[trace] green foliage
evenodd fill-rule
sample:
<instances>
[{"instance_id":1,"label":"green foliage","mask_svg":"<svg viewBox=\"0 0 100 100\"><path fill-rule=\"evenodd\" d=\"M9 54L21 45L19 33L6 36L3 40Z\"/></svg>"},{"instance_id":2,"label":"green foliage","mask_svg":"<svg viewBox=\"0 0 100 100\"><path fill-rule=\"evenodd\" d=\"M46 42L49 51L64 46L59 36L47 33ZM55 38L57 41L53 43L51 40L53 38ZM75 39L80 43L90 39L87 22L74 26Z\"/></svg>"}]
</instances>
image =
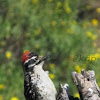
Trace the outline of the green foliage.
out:
<instances>
[{"instance_id":1,"label":"green foliage","mask_svg":"<svg viewBox=\"0 0 100 100\"><path fill-rule=\"evenodd\" d=\"M1 7L0 8L0 15L1 13L0 20L0 60L1 58L0 67L0 84L4 84L5 88L4 89L0 89L0 95L4 96L4 100L10 99L13 97L17 97L21 100L23 100L24 97L23 92L23 81L24 83L23 72L21 62L21 56L24 50L28 50L36 52L41 55L49 54L51 56L50 60L47 61L44 67L45 70L49 70L51 74L55 76L56 77L52 77L57 88L58 86L58 82L63 83L67 82L70 86L71 93L75 93L77 91L72 88L75 87L72 82L71 77L71 72L75 70L79 71L81 68L90 69L94 69L98 73L99 66L97 58L96 61L92 63L89 62L91 61L85 61L80 60L74 61L73 60L76 55L81 55L86 57L96 53L96 49L94 45L93 45L97 39L96 28L91 25L93 24L88 21L90 20L85 20L79 21L78 14L80 11L79 7L80 3L80 0L74 0L76 1L70 0L31 0L27 1L23 0L1 0L0 3ZM78 65L80 66L78 67L74 67ZM99 53L98 56L100 56ZM90 36L89 34L90 31ZM96 66L95 68L93 67Z\"/></svg>"}]
</instances>

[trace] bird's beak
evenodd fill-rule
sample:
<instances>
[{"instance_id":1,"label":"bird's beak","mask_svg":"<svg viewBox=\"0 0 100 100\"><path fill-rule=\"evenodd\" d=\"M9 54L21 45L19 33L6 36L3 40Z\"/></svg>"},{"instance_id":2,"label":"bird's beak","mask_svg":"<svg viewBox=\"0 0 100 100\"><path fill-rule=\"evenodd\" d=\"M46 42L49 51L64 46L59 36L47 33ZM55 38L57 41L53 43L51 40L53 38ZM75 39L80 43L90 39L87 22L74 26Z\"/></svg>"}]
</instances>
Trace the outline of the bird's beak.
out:
<instances>
[{"instance_id":1,"label":"bird's beak","mask_svg":"<svg viewBox=\"0 0 100 100\"><path fill-rule=\"evenodd\" d=\"M48 55L42 57L41 56L39 57L41 62L46 60L51 57Z\"/></svg>"},{"instance_id":2,"label":"bird's beak","mask_svg":"<svg viewBox=\"0 0 100 100\"><path fill-rule=\"evenodd\" d=\"M49 58L51 57L48 55L45 56L41 57L43 56L39 56L39 62L36 63L38 64L48 59Z\"/></svg>"}]
</instances>

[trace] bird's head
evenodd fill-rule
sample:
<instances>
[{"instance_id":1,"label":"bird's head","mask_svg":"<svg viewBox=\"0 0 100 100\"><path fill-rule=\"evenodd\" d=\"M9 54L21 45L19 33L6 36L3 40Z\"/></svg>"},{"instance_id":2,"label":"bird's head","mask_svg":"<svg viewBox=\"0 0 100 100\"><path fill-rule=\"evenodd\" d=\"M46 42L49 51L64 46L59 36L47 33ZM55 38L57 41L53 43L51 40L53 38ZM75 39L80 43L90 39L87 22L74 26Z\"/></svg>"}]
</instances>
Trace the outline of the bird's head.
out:
<instances>
[{"instance_id":1,"label":"bird's head","mask_svg":"<svg viewBox=\"0 0 100 100\"><path fill-rule=\"evenodd\" d=\"M22 63L25 71L33 71L33 70L36 65L42 64L40 65L43 65L44 61L45 60L50 56L46 56L42 57L35 53L33 52L27 51L22 55L21 59L22 57ZM39 66L37 66L37 67L38 67Z\"/></svg>"}]
</instances>

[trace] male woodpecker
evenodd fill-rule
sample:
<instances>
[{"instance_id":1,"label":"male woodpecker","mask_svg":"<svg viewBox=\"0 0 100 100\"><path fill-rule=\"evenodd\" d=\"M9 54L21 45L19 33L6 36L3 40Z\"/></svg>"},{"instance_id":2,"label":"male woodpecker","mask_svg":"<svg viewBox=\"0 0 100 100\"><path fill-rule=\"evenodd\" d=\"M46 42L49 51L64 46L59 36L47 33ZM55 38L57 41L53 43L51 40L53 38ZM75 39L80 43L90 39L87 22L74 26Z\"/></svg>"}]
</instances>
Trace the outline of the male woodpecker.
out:
<instances>
[{"instance_id":1,"label":"male woodpecker","mask_svg":"<svg viewBox=\"0 0 100 100\"><path fill-rule=\"evenodd\" d=\"M22 55L22 59L24 74L24 93L26 100L56 100L56 92L57 94L55 87L53 83L46 72L44 71L42 67L44 63L44 59L45 60L49 57L47 56L42 57L44 58L40 58L37 54L32 52L27 51Z\"/></svg>"}]
</instances>

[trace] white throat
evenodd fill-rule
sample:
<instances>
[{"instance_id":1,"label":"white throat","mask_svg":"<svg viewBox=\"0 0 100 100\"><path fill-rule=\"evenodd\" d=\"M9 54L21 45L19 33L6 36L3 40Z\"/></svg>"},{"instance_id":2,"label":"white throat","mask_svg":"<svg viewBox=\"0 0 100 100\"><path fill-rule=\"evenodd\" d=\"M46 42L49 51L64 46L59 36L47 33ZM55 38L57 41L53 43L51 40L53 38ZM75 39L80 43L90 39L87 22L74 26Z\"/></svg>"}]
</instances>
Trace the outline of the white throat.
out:
<instances>
[{"instance_id":1,"label":"white throat","mask_svg":"<svg viewBox=\"0 0 100 100\"><path fill-rule=\"evenodd\" d=\"M36 72L34 71L38 72L40 70L44 70L42 69L44 62L45 61L41 62L40 64L34 66L33 71Z\"/></svg>"}]
</instances>

